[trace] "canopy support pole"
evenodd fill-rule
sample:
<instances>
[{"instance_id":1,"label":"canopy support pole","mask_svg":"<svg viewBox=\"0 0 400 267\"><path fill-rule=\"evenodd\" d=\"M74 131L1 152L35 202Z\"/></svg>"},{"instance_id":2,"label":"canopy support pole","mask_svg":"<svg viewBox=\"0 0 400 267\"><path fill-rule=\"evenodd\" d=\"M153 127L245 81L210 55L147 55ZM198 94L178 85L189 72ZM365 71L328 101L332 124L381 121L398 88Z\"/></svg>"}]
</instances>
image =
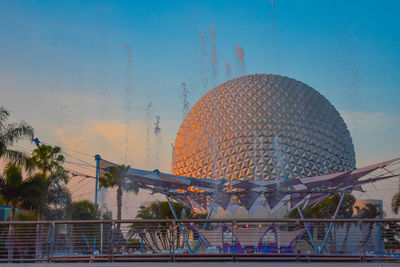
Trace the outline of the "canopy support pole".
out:
<instances>
[{"instance_id":1,"label":"canopy support pole","mask_svg":"<svg viewBox=\"0 0 400 267\"><path fill-rule=\"evenodd\" d=\"M98 197L98 193L99 175L99 162L101 158L98 154L94 156L96 163L96 173L95 190L95 202L94 202L96 210L97 210ZM96 238L94 238L93 252L97 251L96 250ZM101 242L101 247L102 245L102 240ZM101 218L102 220L104 219L102 218ZM102 224L101 227L103 226ZM100 253L102 253L101 251ZM102 236L101 237L102 239Z\"/></svg>"},{"instance_id":2,"label":"canopy support pole","mask_svg":"<svg viewBox=\"0 0 400 267\"><path fill-rule=\"evenodd\" d=\"M193 251L193 253L196 253L198 249L200 244L201 244L202 239L200 237L197 242ZM211 208L210 212L207 217L207 220L210 219L211 216L214 210L214 204ZM202 229L205 230L206 227L208 223L207 222L203 225Z\"/></svg>"},{"instance_id":3,"label":"canopy support pole","mask_svg":"<svg viewBox=\"0 0 400 267\"><path fill-rule=\"evenodd\" d=\"M322 253L324 249L329 236L334 224L334 222L331 222L329 226L328 231L326 233L320 249L320 253ZM342 195L335 212L333 217L331 218L335 220L339 212L341 206L343 202L345 196L347 192L346 188L342 193Z\"/></svg>"},{"instance_id":4,"label":"canopy support pole","mask_svg":"<svg viewBox=\"0 0 400 267\"><path fill-rule=\"evenodd\" d=\"M314 249L316 253L318 253L318 249L316 245L313 237L311 233L309 228L308 227L308 223L304 222L304 226L306 227L307 233ZM299 207L298 205L297 208L299 214L302 219L305 219L303 214L300 208Z\"/></svg>"},{"instance_id":5,"label":"canopy support pole","mask_svg":"<svg viewBox=\"0 0 400 267\"><path fill-rule=\"evenodd\" d=\"M96 174L95 191L95 203L94 203L96 208L97 208L98 198L98 192L99 176L99 162L101 158L100 155L96 154L94 158L95 158L96 164Z\"/></svg>"},{"instance_id":6,"label":"canopy support pole","mask_svg":"<svg viewBox=\"0 0 400 267\"><path fill-rule=\"evenodd\" d=\"M186 236L185 232L181 224L182 223L177 222L177 224L179 228L185 242L189 250L190 254L191 254L195 253L193 252L187 239ZM168 202L172 212L175 218L176 219L178 220L179 219L169 197L167 197Z\"/></svg>"}]
</instances>

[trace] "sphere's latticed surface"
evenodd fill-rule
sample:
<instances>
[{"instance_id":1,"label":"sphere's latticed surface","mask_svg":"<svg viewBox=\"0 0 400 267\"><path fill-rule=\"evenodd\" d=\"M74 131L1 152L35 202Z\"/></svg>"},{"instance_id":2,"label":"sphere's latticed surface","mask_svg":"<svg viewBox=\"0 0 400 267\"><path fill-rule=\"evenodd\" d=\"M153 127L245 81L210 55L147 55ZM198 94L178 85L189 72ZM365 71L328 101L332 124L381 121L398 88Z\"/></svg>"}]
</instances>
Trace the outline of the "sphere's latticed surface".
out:
<instances>
[{"instance_id":1,"label":"sphere's latticed surface","mask_svg":"<svg viewBox=\"0 0 400 267\"><path fill-rule=\"evenodd\" d=\"M340 115L325 97L309 86L291 78L276 75L259 74L240 77L221 84L201 98L188 113L180 128L176 138L172 166L173 174L201 178L239 180L266 180L270 179L304 177L326 174L348 170L355 167L355 155L351 137L346 125Z\"/></svg>"}]
</instances>

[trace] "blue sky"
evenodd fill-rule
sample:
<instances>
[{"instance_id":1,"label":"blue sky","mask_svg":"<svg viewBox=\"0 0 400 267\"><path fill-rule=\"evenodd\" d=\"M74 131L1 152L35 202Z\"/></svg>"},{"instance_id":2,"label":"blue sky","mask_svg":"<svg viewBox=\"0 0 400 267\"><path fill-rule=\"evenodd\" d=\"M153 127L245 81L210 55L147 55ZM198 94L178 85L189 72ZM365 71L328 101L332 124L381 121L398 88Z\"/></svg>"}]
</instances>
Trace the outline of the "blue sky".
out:
<instances>
[{"instance_id":1,"label":"blue sky","mask_svg":"<svg viewBox=\"0 0 400 267\"><path fill-rule=\"evenodd\" d=\"M330 100L344 117L352 134L356 150L358 164L362 165L399 156L400 108L398 103L400 99L400 25L398 17L400 1L297 1L293 0L237 1L13 1L1 0L0 8L0 104L10 110L15 120L24 119L35 127L37 135L42 141L59 145L67 149L81 151L89 155L99 153L110 160L128 163L138 168L152 168L156 166L165 171L170 172L171 147L183 116L183 101L181 85L184 81L189 91L188 98L191 106L206 92L227 79L224 65L227 60L232 68L231 78L244 74L235 55L236 44L244 49L245 73L273 73L292 77L310 85ZM160 115L162 133L160 137L146 135L146 128L151 128L156 114ZM215 29L216 61L217 76L213 78L211 56L211 24ZM146 116L146 107L150 101L153 105ZM133 63L129 63L128 45ZM204 29L204 45L200 37ZM31 146L27 144L23 147L28 150ZM94 161L88 155L86 161Z\"/></svg>"}]
</instances>

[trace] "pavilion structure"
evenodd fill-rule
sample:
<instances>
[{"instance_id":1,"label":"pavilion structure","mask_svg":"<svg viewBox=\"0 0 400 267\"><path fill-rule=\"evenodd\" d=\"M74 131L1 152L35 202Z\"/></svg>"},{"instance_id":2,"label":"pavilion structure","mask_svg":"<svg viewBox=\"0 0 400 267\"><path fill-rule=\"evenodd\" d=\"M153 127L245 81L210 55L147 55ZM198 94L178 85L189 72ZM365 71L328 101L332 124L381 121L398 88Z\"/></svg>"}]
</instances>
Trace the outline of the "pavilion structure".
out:
<instances>
[{"instance_id":1,"label":"pavilion structure","mask_svg":"<svg viewBox=\"0 0 400 267\"><path fill-rule=\"evenodd\" d=\"M341 198L332 219L336 219L345 195L353 191L359 191L363 192L362 185L400 176L399 170L400 158L390 160L356 169L325 175L291 179L263 180L259 181L218 179L218 180L178 176L160 172L159 170L149 171L130 168L125 175L125 187L136 186L140 188L165 195L176 219L179 219L171 203L172 199L188 207L208 211L209 218L217 206L234 213L239 207L244 207L250 212L255 212L261 207L267 207L272 214L285 204L289 210L297 209L300 215L304 219L302 209L310 205L317 205L323 200L337 193L341 194ZM97 166L96 171L96 179L108 171L110 166L118 165L96 155ZM308 226L306 222L304 226L316 252L322 254L333 226L331 222L321 245L317 248ZM187 240L185 240L191 253L195 252L199 244L192 250ZM182 225L178 224L180 230L184 233Z\"/></svg>"}]
</instances>

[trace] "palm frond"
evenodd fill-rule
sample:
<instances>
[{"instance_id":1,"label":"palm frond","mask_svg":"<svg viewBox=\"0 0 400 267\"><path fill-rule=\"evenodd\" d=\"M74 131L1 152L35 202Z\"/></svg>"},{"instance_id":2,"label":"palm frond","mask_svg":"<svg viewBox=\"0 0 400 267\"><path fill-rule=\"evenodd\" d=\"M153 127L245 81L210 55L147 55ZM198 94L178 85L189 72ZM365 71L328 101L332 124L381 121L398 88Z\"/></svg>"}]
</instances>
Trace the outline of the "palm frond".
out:
<instances>
[{"instance_id":1,"label":"palm frond","mask_svg":"<svg viewBox=\"0 0 400 267\"><path fill-rule=\"evenodd\" d=\"M10 149L6 149L3 153L3 157L4 156L6 160L13 162L20 166L22 166L26 163L27 155L23 152Z\"/></svg>"},{"instance_id":2,"label":"palm frond","mask_svg":"<svg viewBox=\"0 0 400 267\"><path fill-rule=\"evenodd\" d=\"M398 212L400 208L400 191L396 192L392 199L391 205L392 211L396 214L398 214Z\"/></svg>"},{"instance_id":3,"label":"palm frond","mask_svg":"<svg viewBox=\"0 0 400 267\"><path fill-rule=\"evenodd\" d=\"M9 115L9 112L5 109L2 107L0 107L0 132L5 126L5 122Z\"/></svg>"},{"instance_id":4,"label":"palm frond","mask_svg":"<svg viewBox=\"0 0 400 267\"><path fill-rule=\"evenodd\" d=\"M68 183L68 178L67 171L60 166L59 166L56 171L51 174L49 178L50 181L54 181L56 184L62 181L63 182L66 184Z\"/></svg>"},{"instance_id":5,"label":"palm frond","mask_svg":"<svg viewBox=\"0 0 400 267\"><path fill-rule=\"evenodd\" d=\"M7 126L4 130L4 132L2 136L2 140L5 144L10 146L14 144L17 141L23 138L28 138L32 140L34 136L34 131L32 127L25 122L23 120L22 122L9 124Z\"/></svg>"}]
</instances>

